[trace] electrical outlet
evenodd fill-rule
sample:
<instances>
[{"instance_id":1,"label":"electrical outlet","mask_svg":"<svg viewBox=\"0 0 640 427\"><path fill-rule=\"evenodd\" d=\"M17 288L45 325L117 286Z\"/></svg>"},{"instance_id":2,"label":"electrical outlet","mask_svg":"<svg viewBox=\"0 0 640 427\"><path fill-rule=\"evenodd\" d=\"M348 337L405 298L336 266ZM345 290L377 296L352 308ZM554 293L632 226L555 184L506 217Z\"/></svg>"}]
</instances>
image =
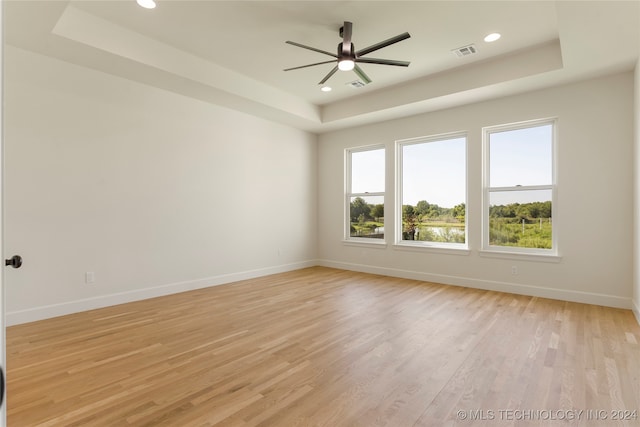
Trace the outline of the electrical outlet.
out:
<instances>
[{"instance_id":1,"label":"electrical outlet","mask_svg":"<svg viewBox=\"0 0 640 427\"><path fill-rule=\"evenodd\" d=\"M91 284L95 282L95 273L93 272L86 272L85 275L85 283L87 284Z\"/></svg>"},{"instance_id":2,"label":"electrical outlet","mask_svg":"<svg viewBox=\"0 0 640 427\"><path fill-rule=\"evenodd\" d=\"M514 275L518 275L518 267L516 266L512 266L511 269L511 274Z\"/></svg>"}]
</instances>

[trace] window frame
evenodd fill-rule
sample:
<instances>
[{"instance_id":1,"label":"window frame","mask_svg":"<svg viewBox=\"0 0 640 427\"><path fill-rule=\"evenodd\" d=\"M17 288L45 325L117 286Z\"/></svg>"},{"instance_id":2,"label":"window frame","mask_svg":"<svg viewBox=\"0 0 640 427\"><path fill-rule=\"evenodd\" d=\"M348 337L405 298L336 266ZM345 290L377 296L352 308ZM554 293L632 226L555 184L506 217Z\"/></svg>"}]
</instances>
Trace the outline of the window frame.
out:
<instances>
[{"instance_id":1,"label":"window frame","mask_svg":"<svg viewBox=\"0 0 640 427\"><path fill-rule=\"evenodd\" d=\"M345 167L345 176L343 220L344 222L343 241L344 243L361 245L386 246L387 232L385 220L385 229L384 238L380 239L352 236L350 232L351 220L351 211L350 209L352 197L382 197L385 208L385 213L387 208L385 195L387 187L387 154L386 145L382 144L370 145L345 149L344 153L345 159L344 163ZM370 151L383 150L384 154L384 166L383 173L385 177L384 183L385 191L381 192L372 192L356 193L352 192L352 154L362 152Z\"/></svg>"},{"instance_id":2,"label":"window frame","mask_svg":"<svg viewBox=\"0 0 640 427\"><path fill-rule=\"evenodd\" d=\"M547 258L548 261L554 261L554 257L559 260L557 214L558 209L557 188L557 145L558 121L557 117L552 117L484 127L482 129L482 155L483 159L482 176L482 238L481 255L488 256L523 257L533 260ZM493 133L533 128L545 125L552 125L551 140L551 184L545 185L523 185L490 187L490 135ZM490 231L490 218L489 214L491 193L496 192L550 190L551 194L551 216L552 220L551 239L551 249L490 245L489 235Z\"/></svg>"},{"instance_id":3,"label":"window frame","mask_svg":"<svg viewBox=\"0 0 640 427\"><path fill-rule=\"evenodd\" d=\"M397 249L408 250L430 251L434 252L456 254L469 254L469 207L468 203L469 193L469 175L468 162L469 138L468 131L456 131L446 133L431 135L399 140L395 142L395 200L394 213L395 219L394 224L395 242L394 244ZM458 139L464 137L464 169L465 197L464 201L465 207L465 243L434 242L426 241L402 240L403 222L403 217L402 213L403 205L403 148L406 146L434 142L440 142L452 139Z\"/></svg>"}]
</instances>

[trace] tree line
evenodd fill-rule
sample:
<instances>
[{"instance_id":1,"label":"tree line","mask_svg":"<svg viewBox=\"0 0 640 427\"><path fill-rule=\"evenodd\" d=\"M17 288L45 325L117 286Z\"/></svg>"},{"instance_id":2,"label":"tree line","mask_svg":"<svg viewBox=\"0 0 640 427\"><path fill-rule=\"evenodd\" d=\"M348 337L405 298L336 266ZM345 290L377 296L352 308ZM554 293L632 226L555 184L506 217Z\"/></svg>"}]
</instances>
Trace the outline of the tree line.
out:
<instances>
[{"instance_id":1,"label":"tree line","mask_svg":"<svg viewBox=\"0 0 640 427\"><path fill-rule=\"evenodd\" d=\"M461 222L464 222L466 208L464 203L459 204L451 208L447 208L441 207L436 204L431 204L423 200L414 205L403 205L403 217L413 217L420 220L439 220L447 218L454 218ZM350 211L351 221L356 222L364 220L367 221L377 221L384 217L384 204L369 204L362 197L357 197L351 202Z\"/></svg>"},{"instance_id":2,"label":"tree line","mask_svg":"<svg viewBox=\"0 0 640 427\"><path fill-rule=\"evenodd\" d=\"M350 210L351 222L374 221L378 221L384 217L384 204L370 204L360 197L356 197L351 203Z\"/></svg>"},{"instance_id":3,"label":"tree line","mask_svg":"<svg viewBox=\"0 0 640 427\"><path fill-rule=\"evenodd\" d=\"M416 222L439 221L450 221L454 219L464 224L466 211L465 203L461 203L451 208L447 208L422 200L413 205L406 204L402 206L403 221L411 220ZM489 218L512 218L518 221L552 217L552 208L551 201L544 202L512 203L505 205L492 205L489 209ZM357 197L351 203L350 212L351 222L378 221L384 217L384 204L369 204L362 197Z\"/></svg>"},{"instance_id":4,"label":"tree line","mask_svg":"<svg viewBox=\"0 0 640 427\"><path fill-rule=\"evenodd\" d=\"M552 206L551 201L544 201L546 202L515 203L504 205L496 205L490 206L489 213L490 218L512 218L521 221L521 220L546 219L552 217Z\"/></svg>"},{"instance_id":5,"label":"tree line","mask_svg":"<svg viewBox=\"0 0 640 427\"><path fill-rule=\"evenodd\" d=\"M444 221L449 222L454 219L458 222L465 222L466 207L464 203L460 203L452 208L448 208L442 207L436 204L431 204L424 200L420 200L415 206L411 205L403 205L403 220L413 219L419 222L436 221Z\"/></svg>"}]
</instances>

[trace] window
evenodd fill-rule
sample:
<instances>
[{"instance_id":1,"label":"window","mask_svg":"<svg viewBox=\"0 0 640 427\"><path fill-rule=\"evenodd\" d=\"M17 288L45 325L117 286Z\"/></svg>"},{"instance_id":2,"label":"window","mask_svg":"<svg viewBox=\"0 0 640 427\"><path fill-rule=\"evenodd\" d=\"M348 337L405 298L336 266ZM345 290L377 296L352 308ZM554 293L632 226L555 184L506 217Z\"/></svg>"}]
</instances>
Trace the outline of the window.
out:
<instances>
[{"instance_id":1,"label":"window","mask_svg":"<svg viewBox=\"0 0 640 427\"><path fill-rule=\"evenodd\" d=\"M396 218L402 219L396 223L396 239L398 243L417 246L434 246L454 248L466 248L467 237L466 228L466 133L457 133L397 142L397 152L398 166L397 170L398 198Z\"/></svg>"},{"instance_id":2,"label":"window","mask_svg":"<svg viewBox=\"0 0 640 427\"><path fill-rule=\"evenodd\" d=\"M384 206L385 184L385 148L380 146L357 149L347 150L346 155L347 172L346 193L346 239L351 240L367 240L374 244L375 239L384 239Z\"/></svg>"},{"instance_id":3,"label":"window","mask_svg":"<svg viewBox=\"0 0 640 427\"><path fill-rule=\"evenodd\" d=\"M542 120L530 122L484 128L484 214L483 247L490 250L557 255L556 235L553 224L553 215L555 204L555 173L554 166L555 120Z\"/></svg>"}]
</instances>

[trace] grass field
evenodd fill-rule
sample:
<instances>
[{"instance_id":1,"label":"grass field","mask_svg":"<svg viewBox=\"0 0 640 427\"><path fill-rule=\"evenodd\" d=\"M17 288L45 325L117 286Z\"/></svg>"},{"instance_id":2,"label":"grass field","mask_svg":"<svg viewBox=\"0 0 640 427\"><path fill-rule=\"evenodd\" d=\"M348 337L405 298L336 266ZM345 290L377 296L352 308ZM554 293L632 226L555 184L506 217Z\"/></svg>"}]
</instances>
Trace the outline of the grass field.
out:
<instances>
[{"instance_id":1,"label":"grass field","mask_svg":"<svg viewBox=\"0 0 640 427\"><path fill-rule=\"evenodd\" d=\"M524 225L518 219L512 218L491 218L489 226L489 241L490 245L499 246L508 246L532 248L552 249L552 225L550 219L535 220L525 221Z\"/></svg>"}]
</instances>

